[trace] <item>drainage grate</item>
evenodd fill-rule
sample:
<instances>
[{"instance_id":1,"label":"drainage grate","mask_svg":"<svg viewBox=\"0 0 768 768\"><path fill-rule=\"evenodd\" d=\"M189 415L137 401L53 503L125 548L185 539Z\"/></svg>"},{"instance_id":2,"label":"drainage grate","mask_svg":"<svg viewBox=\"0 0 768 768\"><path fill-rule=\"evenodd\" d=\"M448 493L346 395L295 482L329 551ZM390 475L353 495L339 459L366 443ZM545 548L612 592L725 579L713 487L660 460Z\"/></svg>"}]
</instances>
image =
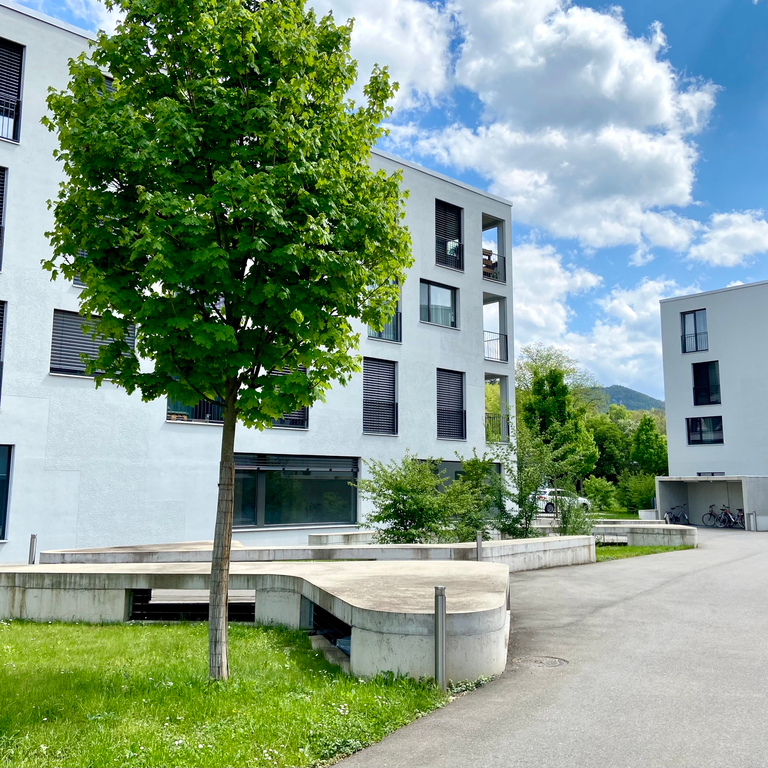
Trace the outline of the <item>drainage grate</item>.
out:
<instances>
[{"instance_id":1,"label":"drainage grate","mask_svg":"<svg viewBox=\"0 0 768 768\"><path fill-rule=\"evenodd\" d=\"M541 668L551 668L566 665L569 663L567 660L555 657L547 656L526 656L513 659L513 663L523 666Z\"/></svg>"}]
</instances>

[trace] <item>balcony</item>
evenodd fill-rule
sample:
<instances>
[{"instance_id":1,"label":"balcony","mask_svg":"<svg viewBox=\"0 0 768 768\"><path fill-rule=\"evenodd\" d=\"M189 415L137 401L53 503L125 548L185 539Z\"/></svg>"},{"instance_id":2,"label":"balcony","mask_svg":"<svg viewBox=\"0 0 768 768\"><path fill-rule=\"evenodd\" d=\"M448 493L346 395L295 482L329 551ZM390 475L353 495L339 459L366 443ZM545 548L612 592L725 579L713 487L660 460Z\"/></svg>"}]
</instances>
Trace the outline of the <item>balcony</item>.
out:
<instances>
[{"instance_id":1,"label":"balcony","mask_svg":"<svg viewBox=\"0 0 768 768\"><path fill-rule=\"evenodd\" d=\"M503 283L506 283L506 260L504 256L498 254L494 254L490 249L482 249L483 277L485 279Z\"/></svg>"},{"instance_id":2,"label":"balcony","mask_svg":"<svg viewBox=\"0 0 768 768\"><path fill-rule=\"evenodd\" d=\"M711 385L707 386L693 386L693 395L694 405L698 406L716 404L720 404L721 402L720 385Z\"/></svg>"},{"instance_id":3,"label":"balcony","mask_svg":"<svg viewBox=\"0 0 768 768\"><path fill-rule=\"evenodd\" d=\"M485 413L485 436L486 442L491 443L508 442L510 437L509 432L509 422L507 416L499 413Z\"/></svg>"},{"instance_id":4,"label":"balcony","mask_svg":"<svg viewBox=\"0 0 768 768\"><path fill-rule=\"evenodd\" d=\"M702 333L688 334L683 334L681 337L682 352L685 353L701 351L708 351L708 332L700 332Z\"/></svg>"},{"instance_id":5,"label":"balcony","mask_svg":"<svg viewBox=\"0 0 768 768\"><path fill-rule=\"evenodd\" d=\"M18 142L19 138L19 132L21 108L21 101L5 98L0 96L0 138Z\"/></svg>"},{"instance_id":6,"label":"balcony","mask_svg":"<svg viewBox=\"0 0 768 768\"><path fill-rule=\"evenodd\" d=\"M383 340L394 342L402 342L402 312L396 311L394 315L384 326L381 331L377 331L369 327L368 332L368 338Z\"/></svg>"},{"instance_id":7,"label":"balcony","mask_svg":"<svg viewBox=\"0 0 768 768\"><path fill-rule=\"evenodd\" d=\"M273 428L309 429L309 411L309 407L303 407L293 412L284 414L282 418L274 419L272 424Z\"/></svg>"},{"instance_id":8,"label":"balcony","mask_svg":"<svg viewBox=\"0 0 768 768\"><path fill-rule=\"evenodd\" d=\"M197 404L192 406L186 405L179 401L169 398L167 404L167 421L184 421L210 423L215 423L219 424L223 423L223 418L222 405L219 403L213 403L206 400L202 400Z\"/></svg>"},{"instance_id":9,"label":"balcony","mask_svg":"<svg viewBox=\"0 0 768 768\"><path fill-rule=\"evenodd\" d=\"M464 263L463 244L459 241L455 239L449 239L441 237L436 237L436 264L458 270L464 271Z\"/></svg>"},{"instance_id":10,"label":"balcony","mask_svg":"<svg viewBox=\"0 0 768 768\"><path fill-rule=\"evenodd\" d=\"M370 434L385 434L396 435L398 432L398 404L393 402L374 400L363 400L363 432Z\"/></svg>"},{"instance_id":11,"label":"balcony","mask_svg":"<svg viewBox=\"0 0 768 768\"><path fill-rule=\"evenodd\" d=\"M484 355L486 360L493 361L508 361L508 346L507 335L488 331L484 331L484 346L485 350Z\"/></svg>"},{"instance_id":12,"label":"balcony","mask_svg":"<svg viewBox=\"0 0 768 768\"><path fill-rule=\"evenodd\" d=\"M453 410L437 408L437 437L440 439L447 439L462 440L466 439L466 410Z\"/></svg>"}]
</instances>

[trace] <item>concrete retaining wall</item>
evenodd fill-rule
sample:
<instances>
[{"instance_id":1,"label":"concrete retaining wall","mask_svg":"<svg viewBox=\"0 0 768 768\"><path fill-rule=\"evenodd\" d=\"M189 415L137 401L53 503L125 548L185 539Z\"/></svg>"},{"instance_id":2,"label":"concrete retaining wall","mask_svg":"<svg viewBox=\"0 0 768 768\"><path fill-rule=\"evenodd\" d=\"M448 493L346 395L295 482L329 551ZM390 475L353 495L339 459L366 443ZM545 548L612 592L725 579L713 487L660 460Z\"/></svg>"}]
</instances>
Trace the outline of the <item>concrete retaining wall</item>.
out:
<instances>
[{"instance_id":1,"label":"concrete retaining wall","mask_svg":"<svg viewBox=\"0 0 768 768\"><path fill-rule=\"evenodd\" d=\"M476 561L477 552L475 543L451 544L382 545L378 544L330 544L307 547L245 547L233 541L232 562L315 561L334 560L418 561L423 560ZM595 562L594 539L590 536L565 536L483 542L483 561L507 565L512 572ZM100 564L143 563L202 563L211 561L211 542L193 542L185 544L150 545L83 550L65 550L42 552L40 559L41 564L65 563Z\"/></svg>"},{"instance_id":2,"label":"concrete retaining wall","mask_svg":"<svg viewBox=\"0 0 768 768\"><path fill-rule=\"evenodd\" d=\"M669 525L662 523L645 522L637 524L610 524L593 526L592 533L595 537L607 536L611 537L626 536L628 546L697 546L697 531L695 527L679 525Z\"/></svg>"}]
</instances>

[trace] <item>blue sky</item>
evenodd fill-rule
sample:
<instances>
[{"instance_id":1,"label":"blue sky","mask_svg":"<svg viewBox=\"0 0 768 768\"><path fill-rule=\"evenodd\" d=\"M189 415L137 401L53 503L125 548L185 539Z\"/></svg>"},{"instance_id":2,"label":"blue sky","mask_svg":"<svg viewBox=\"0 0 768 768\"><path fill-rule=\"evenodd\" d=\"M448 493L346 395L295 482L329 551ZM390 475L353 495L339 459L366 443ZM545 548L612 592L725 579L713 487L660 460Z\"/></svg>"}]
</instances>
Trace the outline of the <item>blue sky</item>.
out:
<instances>
[{"instance_id":1,"label":"blue sky","mask_svg":"<svg viewBox=\"0 0 768 768\"><path fill-rule=\"evenodd\" d=\"M385 149L514 200L515 345L539 341L564 347L605 384L621 383L662 398L658 300L664 297L768 278L768 223L765 218L768 165L768 0L627 0L620 5L560 0L311 0L319 12L332 9L337 19L356 18L352 50L360 62L361 82L375 62L388 65L401 85ZM25 4L74 24L92 29L113 24L96 0L28 0Z\"/></svg>"}]
</instances>

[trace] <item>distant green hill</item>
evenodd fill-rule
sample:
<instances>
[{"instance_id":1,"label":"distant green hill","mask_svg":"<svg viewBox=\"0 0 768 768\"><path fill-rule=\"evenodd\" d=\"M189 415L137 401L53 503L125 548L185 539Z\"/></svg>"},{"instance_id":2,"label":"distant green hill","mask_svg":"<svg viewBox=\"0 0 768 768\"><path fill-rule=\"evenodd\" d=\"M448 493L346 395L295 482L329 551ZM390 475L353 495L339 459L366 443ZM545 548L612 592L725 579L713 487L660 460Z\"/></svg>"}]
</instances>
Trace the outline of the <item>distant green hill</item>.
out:
<instances>
[{"instance_id":1,"label":"distant green hill","mask_svg":"<svg viewBox=\"0 0 768 768\"><path fill-rule=\"evenodd\" d=\"M656 409L665 410L665 402L624 386L618 385L612 385L602 389L609 399L610 404L624 405L629 410L647 410Z\"/></svg>"}]
</instances>

